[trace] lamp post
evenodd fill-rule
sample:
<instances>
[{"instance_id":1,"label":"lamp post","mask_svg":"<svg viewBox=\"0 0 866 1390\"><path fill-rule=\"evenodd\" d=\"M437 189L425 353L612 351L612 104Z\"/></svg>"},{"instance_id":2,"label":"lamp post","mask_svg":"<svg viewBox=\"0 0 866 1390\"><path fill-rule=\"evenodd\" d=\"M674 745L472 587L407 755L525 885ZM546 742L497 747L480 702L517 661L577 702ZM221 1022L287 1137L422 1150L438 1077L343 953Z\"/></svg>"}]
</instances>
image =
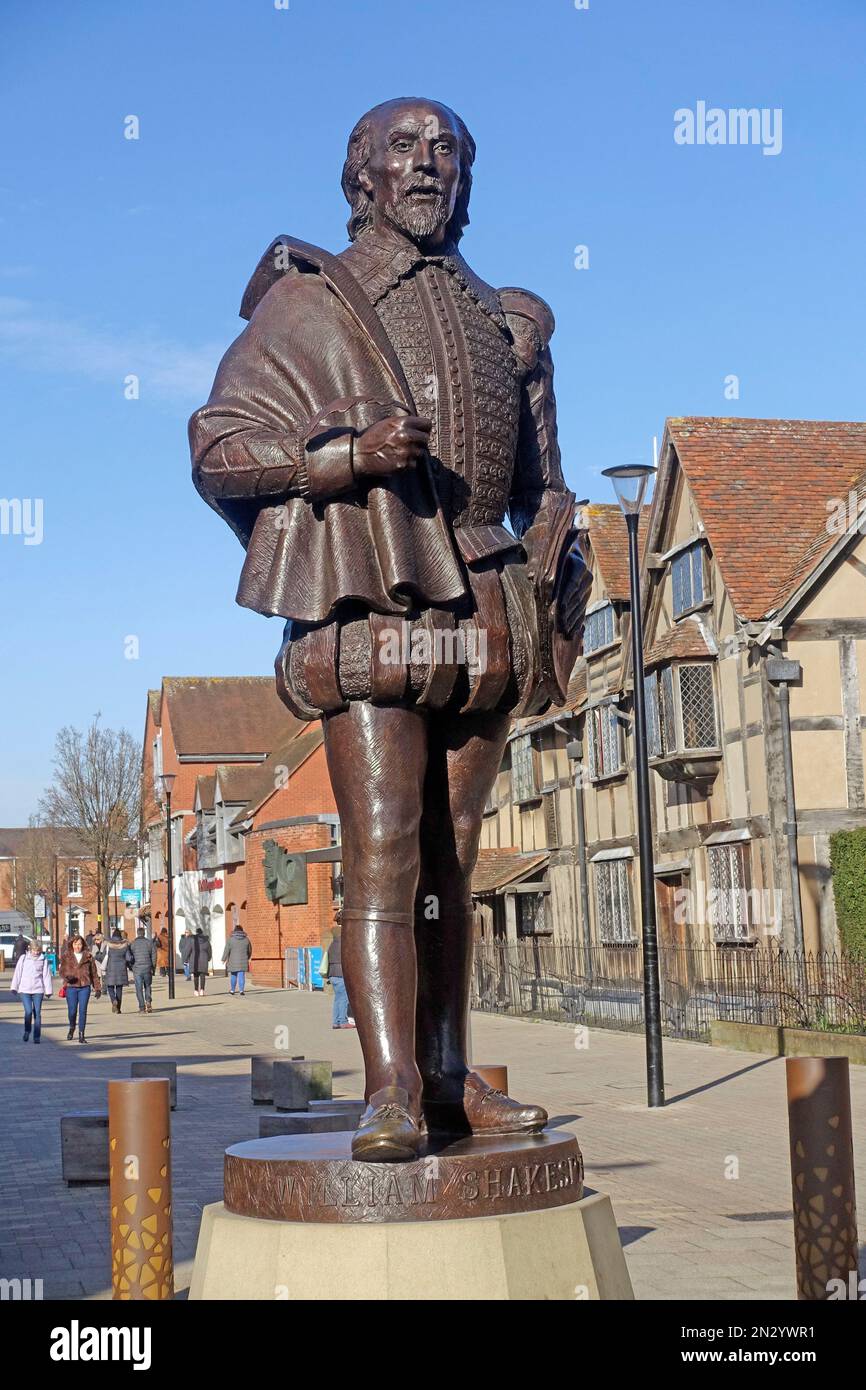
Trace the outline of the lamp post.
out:
<instances>
[{"instance_id":1,"label":"lamp post","mask_svg":"<svg viewBox=\"0 0 866 1390\"><path fill-rule=\"evenodd\" d=\"M166 811L167 852L166 857L167 892L168 966L168 996L171 1001L175 999L175 957L173 891L172 838L171 813L171 793L176 774L162 773L160 780Z\"/></svg>"},{"instance_id":2,"label":"lamp post","mask_svg":"<svg viewBox=\"0 0 866 1390\"><path fill-rule=\"evenodd\" d=\"M642 921L643 979L648 1105L651 1109L665 1104L664 1085L657 930L649 778L648 747L644 679L644 661L639 569L638 536L639 521L648 479L657 471L650 465L626 465L603 470L603 475L611 479L625 519L628 532L634 703L635 751Z\"/></svg>"}]
</instances>

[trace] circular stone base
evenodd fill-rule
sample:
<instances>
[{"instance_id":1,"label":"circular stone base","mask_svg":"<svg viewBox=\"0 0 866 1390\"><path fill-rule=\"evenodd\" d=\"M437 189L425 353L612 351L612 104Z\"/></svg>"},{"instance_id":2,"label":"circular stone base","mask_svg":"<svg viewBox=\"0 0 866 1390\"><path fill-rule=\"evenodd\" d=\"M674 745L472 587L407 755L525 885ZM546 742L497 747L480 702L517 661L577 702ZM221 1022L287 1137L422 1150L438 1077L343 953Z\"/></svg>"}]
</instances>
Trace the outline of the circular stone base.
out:
<instances>
[{"instance_id":1,"label":"circular stone base","mask_svg":"<svg viewBox=\"0 0 866 1390\"><path fill-rule=\"evenodd\" d=\"M226 1209L234 1214L273 1220L319 1223L377 1223L455 1219L542 1210L577 1202L583 1191L583 1161L575 1137L567 1132L546 1130L540 1134L429 1140L419 1159L406 1163L355 1162L351 1156L351 1133L283 1136L240 1143L225 1150L224 1195Z\"/></svg>"}]
</instances>

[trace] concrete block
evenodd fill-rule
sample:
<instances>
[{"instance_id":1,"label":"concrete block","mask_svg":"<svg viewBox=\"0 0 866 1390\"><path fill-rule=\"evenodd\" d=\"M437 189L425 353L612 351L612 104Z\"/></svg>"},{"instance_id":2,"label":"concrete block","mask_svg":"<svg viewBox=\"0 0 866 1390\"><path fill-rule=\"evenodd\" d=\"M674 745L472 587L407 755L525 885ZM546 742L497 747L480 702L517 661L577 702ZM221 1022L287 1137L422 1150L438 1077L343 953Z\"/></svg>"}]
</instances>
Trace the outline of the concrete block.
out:
<instances>
[{"instance_id":1,"label":"concrete block","mask_svg":"<svg viewBox=\"0 0 866 1390\"><path fill-rule=\"evenodd\" d=\"M60 1117L62 1178L68 1185L109 1184L108 1110L72 1112Z\"/></svg>"},{"instance_id":2,"label":"concrete block","mask_svg":"<svg viewBox=\"0 0 866 1390\"><path fill-rule=\"evenodd\" d=\"M307 1110L311 1100L332 1100L332 1063L328 1060L286 1060L275 1060L273 1067L273 1098L276 1109L283 1111Z\"/></svg>"}]
</instances>

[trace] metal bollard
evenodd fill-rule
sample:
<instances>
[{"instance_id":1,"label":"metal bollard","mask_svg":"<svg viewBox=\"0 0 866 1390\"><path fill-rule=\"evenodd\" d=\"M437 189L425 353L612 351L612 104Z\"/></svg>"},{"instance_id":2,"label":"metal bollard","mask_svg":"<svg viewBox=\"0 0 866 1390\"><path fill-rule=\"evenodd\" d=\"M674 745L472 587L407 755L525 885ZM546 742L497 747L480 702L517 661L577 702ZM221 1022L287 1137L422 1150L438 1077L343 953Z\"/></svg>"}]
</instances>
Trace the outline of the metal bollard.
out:
<instances>
[{"instance_id":1,"label":"metal bollard","mask_svg":"<svg viewBox=\"0 0 866 1390\"><path fill-rule=\"evenodd\" d=\"M840 1284L849 1287L852 1270L857 1284L858 1247L848 1058L787 1058L786 1063L798 1300L825 1301Z\"/></svg>"},{"instance_id":2,"label":"metal bollard","mask_svg":"<svg viewBox=\"0 0 866 1390\"><path fill-rule=\"evenodd\" d=\"M490 1086L508 1095L508 1070L506 1065L500 1064L473 1064L472 1069Z\"/></svg>"},{"instance_id":3,"label":"metal bollard","mask_svg":"<svg viewBox=\"0 0 866 1390\"><path fill-rule=\"evenodd\" d=\"M174 1298L171 1199L170 1087L168 1079L139 1079L108 1081L111 1242L113 1299L165 1301Z\"/></svg>"}]
</instances>

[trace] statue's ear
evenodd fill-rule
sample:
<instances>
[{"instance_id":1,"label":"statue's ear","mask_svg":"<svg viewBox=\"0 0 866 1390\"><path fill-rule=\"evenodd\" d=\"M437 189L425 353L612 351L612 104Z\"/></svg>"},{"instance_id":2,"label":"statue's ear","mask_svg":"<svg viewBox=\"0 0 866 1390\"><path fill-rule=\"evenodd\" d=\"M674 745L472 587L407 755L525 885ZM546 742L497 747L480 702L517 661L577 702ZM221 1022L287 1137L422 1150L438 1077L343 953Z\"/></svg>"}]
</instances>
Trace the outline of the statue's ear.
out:
<instances>
[{"instance_id":1,"label":"statue's ear","mask_svg":"<svg viewBox=\"0 0 866 1390\"><path fill-rule=\"evenodd\" d=\"M372 181L366 167L359 171L357 178L358 183L361 189L366 193L368 197L372 197L373 187Z\"/></svg>"}]
</instances>

